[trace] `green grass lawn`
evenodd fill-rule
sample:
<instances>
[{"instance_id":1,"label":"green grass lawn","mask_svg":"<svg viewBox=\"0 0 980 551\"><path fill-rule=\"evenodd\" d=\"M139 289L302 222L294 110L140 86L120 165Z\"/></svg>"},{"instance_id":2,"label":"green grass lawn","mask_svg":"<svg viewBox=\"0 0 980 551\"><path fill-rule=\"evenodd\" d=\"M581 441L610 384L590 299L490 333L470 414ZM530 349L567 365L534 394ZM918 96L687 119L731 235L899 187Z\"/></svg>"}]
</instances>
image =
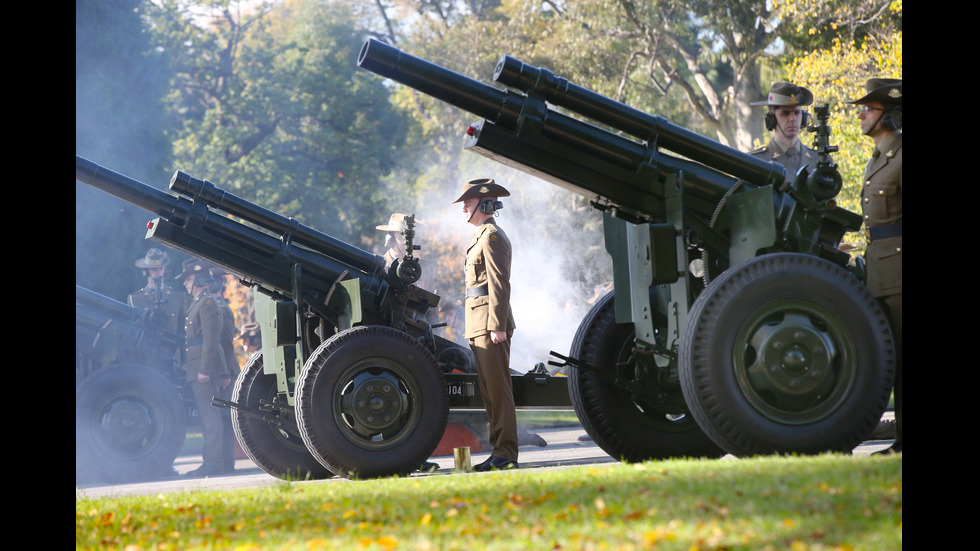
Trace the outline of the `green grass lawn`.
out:
<instances>
[{"instance_id":1,"label":"green grass lawn","mask_svg":"<svg viewBox=\"0 0 980 551\"><path fill-rule=\"evenodd\" d=\"M266 488L223 491L201 491L120 498L76 498L76 549L137 550L155 549L301 550L587 550L827 550L896 550L902 547L902 456L852 456L829 454L809 457L765 457L734 460L678 460L577 467L553 470L531 469L493 473L473 473L358 481L341 480L283 483Z\"/></svg>"}]
</instances>

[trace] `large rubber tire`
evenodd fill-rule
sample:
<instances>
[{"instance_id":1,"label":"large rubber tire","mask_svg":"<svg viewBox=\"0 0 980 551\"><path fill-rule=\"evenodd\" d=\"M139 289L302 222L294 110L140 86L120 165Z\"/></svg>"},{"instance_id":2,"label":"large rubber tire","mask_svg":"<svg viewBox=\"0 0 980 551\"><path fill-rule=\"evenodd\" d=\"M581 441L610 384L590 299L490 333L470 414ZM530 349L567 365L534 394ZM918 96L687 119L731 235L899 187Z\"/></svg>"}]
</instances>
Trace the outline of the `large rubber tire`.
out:
<instances>
[{"instance_id":1,"label":"large rubber tire","mask_svg":"<svg viewBox=\"0 0 980 551\"><path fill-rule=\"evenodd\" d=\"M839 266L811 255L779 253L757 257L733 267L711 283L692 306L679 351L679 375L684 394L695 418L709 436L726 451L738 456L789 453L849 452L869 435L887 406L895 370L894 342L887 318L864 284Z\"/></svg>"},{"instance_id":2,"label":"large rubber tire","mask_svg":"<svg viewBox=\"0 0 980 551\"><path fill-rule=\"evenodd\" d=\"M263 374L263 355L260 351L251 357L239 375L233 389L231 401L253 410L259 409L265 404L280 403L285 410L277 417L278 425L232 408L231 416L235 434L241 448L255 464L270 475L287 480L310 480L331 478L333 474L310 454L305 445L296 423L295 415L285 401L285 396L279 396L276 376Z\"/></svg>"},{"instance_id":3,"label":"large rubber tire","mask_svg":"<svg viewBox=\"0 0 980 551\"><path fill-rule=\"evenodd\" d=\"M687 412L679 386L664 385L665 402L653 403L635 397L627 390L611 384L598 375L587 370L572 368L569 374L569 391L572 404L584 428L600 448L613 457L622 461L632 462L675 457L717 457L723 455L722 450L710 440ZM616 324L613 293L608 293L595 304L579 326L571 346L570 356L603 370L611 376L616 373L617 365L622 363L625 376L634 377L635 362L631 359L635 333L633 324ZM656 323L662 328L666 329L666 318L658 311Z\"/></svg>"},{"instance_id":4,"label":"large rubber tire","mask_svg":"<svg viewBox=\"0 0 980 551\"><path fill-rule=\"evenodd\" d=\"M323 465L339 475L349 478L372 478L409 474L416 471L438 446L447 426L449 407L448 390L444 376L430 351L410 336L392 328L376 326L359 326L337 334L321 345L307 361L298 380L296 395L297 420L306 446Z\"/></svg>"},{"instance_id":5,"label":"large rubber tire","mask_svg":"<svg viewBox=\"0 0 980 551\"><path fill-rule=\"evenodd\" d=\"M83 481L97 481L109 483L126 483L159 479L170 474L173 462L183 446L186 436L186 412L178 391L162 374L143 366L130 364L118 364L97 370L81 381L76 387L76 479Z\"/></svg>"}]
</instances>

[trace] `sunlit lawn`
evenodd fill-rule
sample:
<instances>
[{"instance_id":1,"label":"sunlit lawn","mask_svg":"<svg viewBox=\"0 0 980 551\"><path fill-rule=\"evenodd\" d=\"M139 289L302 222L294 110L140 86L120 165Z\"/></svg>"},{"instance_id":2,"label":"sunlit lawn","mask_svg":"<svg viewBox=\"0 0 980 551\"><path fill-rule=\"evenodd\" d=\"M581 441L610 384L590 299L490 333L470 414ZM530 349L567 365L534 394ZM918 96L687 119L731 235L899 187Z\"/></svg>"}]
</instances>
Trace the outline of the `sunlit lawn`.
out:
<instances>
[{"instance_id":1,"label":"sunlit lawn","mask_svg":"<svg viewBox=\"0 0 980 551\"><path fill-rule=\"evenodd\" d=\"M812 457L770 457L733 460L680 460L579 467L555 470L529 469L496 473L471 473L361 481L286 482L267 488L226 491L202 491L109 499L76 498L76 549L384 550L514 550L531 549L567 550L674 549L680 550L793 549L896 550L902 546L902 457L825 455Z\"/></svg>"}]
</instances>

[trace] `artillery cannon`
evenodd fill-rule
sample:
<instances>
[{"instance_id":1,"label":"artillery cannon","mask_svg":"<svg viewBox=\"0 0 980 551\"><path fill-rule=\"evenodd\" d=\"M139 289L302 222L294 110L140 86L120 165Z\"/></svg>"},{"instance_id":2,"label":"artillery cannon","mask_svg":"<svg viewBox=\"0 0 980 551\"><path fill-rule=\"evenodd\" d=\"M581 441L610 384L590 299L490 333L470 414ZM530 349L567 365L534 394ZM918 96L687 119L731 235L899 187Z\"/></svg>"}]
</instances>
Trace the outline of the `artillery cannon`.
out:
<instances>
[{"instance_id":1,"label":"artillery cannon","mask_svg":"<svg viewBox=\"0 0 980 551\"><path fill-rule=\"evenodd\" d=\"M184 443L188 422L196 410L193 397L182 392L185 376L176 359L183 346L183 337L153 326L149 316L137 308L76 285L76 478L80 480L97 480L111 482L127 482L151 479L167 473Z\"/></svg>"},{"instance_id":2,"label":"artillery cannon","mask_svg":"<svg viewBox=\"0 0 980 551\"><path fill-rule=\"evenodd\" d=\"M571 402L588 434L611 456L631 461L678 456L703 456L850 451L870 433L887 405L894 371L894 345L886 317L863 284L863 263L837 248L843 234L860 229L861 217L835 205L842 179L830 159L826 108L816 110L821 161L813 171L790 175L778 163L766 162L574 84L547 71L505 55L499 60L493 78L503 89L480 82L369 38L360 51L357 65L483 118L466 128L464 148L587 197L602 212L605 246L613 261L615 290L596 303L580 324L568 356L551 352L562 361L551 364L573 366L568 382ZM573 111L585 121L558 110Z\"/></svg>"},{"instance_id":3,"label":"artillery cannon","mask_svg":"<svg viewBox=\"0 0 980 551\"><path fill-rule=\"evenodd\" d=\"M273 476L291 479L324 478L336 475L361 478L409 474L435 451L445 431L450 409L482 410L471 351L433 333L441 324L429 325L425 314L439 304L440 296L413 285L421 276L414 240L414 216L406 218L404 257L387 266L383 257L362 250L225 191L211 183L177 170L168 186L177 196L137 181L76 155L76 179L159 215L147 224L147 237L221 265L254 289L256 318L261 327L262 349L250 358L235 383L230 401L215 399L212 405L231 408L233 425L240 446L258 466ZM530 406L569 408L566 378L531 372L513 375L516 396Z\"/></svg>"}]
</instances>

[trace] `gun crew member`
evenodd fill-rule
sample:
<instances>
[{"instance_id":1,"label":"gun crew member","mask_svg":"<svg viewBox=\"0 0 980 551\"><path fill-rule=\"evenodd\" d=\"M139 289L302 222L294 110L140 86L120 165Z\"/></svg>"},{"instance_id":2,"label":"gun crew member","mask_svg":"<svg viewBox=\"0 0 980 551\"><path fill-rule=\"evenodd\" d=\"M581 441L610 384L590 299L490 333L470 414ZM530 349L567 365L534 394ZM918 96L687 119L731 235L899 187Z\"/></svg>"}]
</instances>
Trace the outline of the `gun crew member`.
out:
<instances>
[{"instance_id":1,"label":"gun crew member","mask_svg":"<svg viewBox=\"0 0 980 551\"><path fill-rule=\"evenodd\" d=\"M193 297L188 308L185 325L186 337L187 379L196 399L204 437L203 464L185 476L195 478L214 476L226 472L227 441L225 435L225 424L220 411L211 405L212 397L219 396L230 386L232 376L221 342L224 321L221 303L211 293L212 278L209 266L200 260L192 258L183 263L183 269L176 279L182 279L189 294Z\"/></svg>"},{"instance_id":2,"label":"gun crew member","mask_svg":"<svg viewBox=\"0 0 980 551\"><path fill-rule=\"evenodd\" d=\"M862 133L873 139L875 146L866 167L861 194L861 202L866 228L867 246L865 256L867 267L867 286L882 306L891 323L896 343L896 366L894 387L895 440L885 453L900 453L902 449L902 187L902 79L872 78L865 83L866 95L848 103L860 105L858 117Z\"/></svg>"},{"instance_id":3,"label":"gun crew member","mask_svg":"<svg viewBox=\"0 0 980 551\"><path fill-rule=\"evenodd\" d=\"M511 338L516 327L510 306L511 286L510 281L512 249L510 240L495 221L494 215L504 205L497 199L509 196L509 192L492 179L484 178L467 182L461 195L454 203L463 203L463 214L467 221L476 227L466 254L465 269L465 335L474 354L481 394L489 420L489 442L492 446L491 457L473 468L477 471L518 468L518 432L514 397L509 365Z\"/></svg>"},{"instance_id":4,"label":"gun crew member","mask_svg":"<svg viewBox=\"0 0 980 551\"><path fill-rule=\"evenodd\" d=\"M145 256L135 261L135 267L142 269L147 282L145 287L127 296L127 304L142 310L150 328L158 331L162 330L177 335L183 335L183 325L186 313L186 294L172 288L165 283L166 268L169 263L169 257L166 252L156 248L150 248Z\"/></svg>"},{"instance_id":5,"label":"gun crew member","mask_svg":"<svg viewBox=\"0 0 980 551\"><path fill-rule=\"evenodd\" d=\"M767 161L775 161L786 168L788 181L793 181L800 168L819 161L819 155L815 150L803 145L800 139L800 132L808 126L810 121L810 113L802 109L812 104L814 96L808 89L788 82L776 82L771 87L766 100L750 103L754 106L768 106L764 116L765 129L773 134L768 144L749 153Z\"/></svg>"}]
</instances>

